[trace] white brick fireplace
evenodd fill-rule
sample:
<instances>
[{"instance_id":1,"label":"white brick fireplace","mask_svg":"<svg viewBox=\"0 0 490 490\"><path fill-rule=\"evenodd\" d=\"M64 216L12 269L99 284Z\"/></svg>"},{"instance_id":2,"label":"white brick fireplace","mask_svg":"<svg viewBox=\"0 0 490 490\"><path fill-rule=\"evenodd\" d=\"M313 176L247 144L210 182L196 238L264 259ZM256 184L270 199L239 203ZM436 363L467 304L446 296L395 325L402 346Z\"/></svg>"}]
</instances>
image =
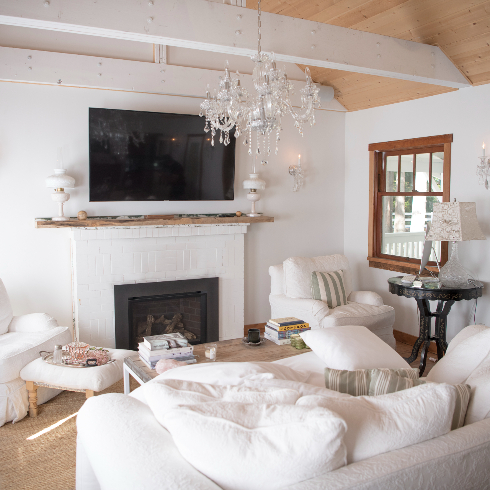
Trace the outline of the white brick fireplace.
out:
<instances>
[{"instance_id":1,"label":"white brick fireplace","mask_svg":"<svg viewBox=\"0 0 490 490\"><path fill-rule=\"evenodd\" d=\"M178 280L211 277L219 277L219 340L238 338L243 335L244 319L244 237L248 224L223 224L201 225L185 225L79 228L72 230L73 305L74 325L80 340L98 346L115 347L114 302L114 285Z\"/></svg>"}]
</instances>

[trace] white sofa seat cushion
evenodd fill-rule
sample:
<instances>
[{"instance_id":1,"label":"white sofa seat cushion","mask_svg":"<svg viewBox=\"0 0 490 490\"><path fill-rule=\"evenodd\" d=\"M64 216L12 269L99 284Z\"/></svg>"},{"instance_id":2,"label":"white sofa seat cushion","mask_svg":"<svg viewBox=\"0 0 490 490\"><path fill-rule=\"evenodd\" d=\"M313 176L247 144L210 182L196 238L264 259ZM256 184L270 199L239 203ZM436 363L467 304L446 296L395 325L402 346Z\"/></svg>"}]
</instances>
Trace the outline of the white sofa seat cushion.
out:
<instances>
[{"instance_id":1,"label":"white sofa seat cushion","mask_svg":"<svg viewBox=\"0 0 490 490\"><path fill-rule=\"evenodd\" d=\"M0 335L5 334L8 330L9 325L13 317L13 313L10 301L5 287L1 279L0 280Z\"/></svg>"},{"instance_id":2,"label":"white sofa seat cushion","mask_svg":"<svg viewBox=\"0 0 490 490\"><path fill-rule=\"evenodd\" d=\"M83 369L72 369L65 367L48 364L39 358L29 364L21 370L20 376L27 381L32 381L68 389L102 391L123 378L123 364L124 358L135 354L134 351L118 349L108 349L114 362L99 366Z\"/></svg>"},{"instance_id":3,"label":"white sofa seat cushion","mask_svg":"<svg viewBox=\"0 0 490 490\"><path fill-rule=\"evenodd\" d=\"M372 331L379 330L392 327L395 317L395 312L393 307L387 305L375 306L367 304L355 303L350 303L337 307L331 310L329 315L322 320L322 327L340 326L349 325L362 325Z\"/></svg>"},{"instance_id":4,"label":"white sofa seat cushion","mask_svg":"<svg viewBox=\"0 0 490 490\"><path fill-rule=\"evenodd\" d=\"M56 327L45 331L24 333L18 332L11 332L0 335L0 383L4 383L18 378L23 367L35 359L39 358L39 351L46 350L51 352L56 344L65 345L72 340L71 333L68 327Z\"/></svg>"},{"instance_id":5,"label":"white sofa seat cushion","mask_svg":"<svg viewBox=\"0 0 490 490\"><path fill-rule=\"evenodd\" d=\"M332 369L353 371L357 369L369 369L384 368L393 369L410 368L409 364L393 349L366 328L362 326L350 325L351 326L336 327L306 331L300 334L304 341L327 366Z\"/></svg>"},{"instance_id":6,"label":"white sofa seat cushion","mask_svg":"<svg viewBox=\"0 0 490 490\"><path fill-rule=\"evenodd\" d=\"M346 421L348 429L344 439L347 449L347 458L348 464L366 459L384 453L422 442L450 432L456 400L456 388L451 385L430 383L395 393L373 397L357 397L341 398L314 396L316 395L301 397L296 405L307 407L324 407L336 413Z\"/></svg>"}]
</instances>

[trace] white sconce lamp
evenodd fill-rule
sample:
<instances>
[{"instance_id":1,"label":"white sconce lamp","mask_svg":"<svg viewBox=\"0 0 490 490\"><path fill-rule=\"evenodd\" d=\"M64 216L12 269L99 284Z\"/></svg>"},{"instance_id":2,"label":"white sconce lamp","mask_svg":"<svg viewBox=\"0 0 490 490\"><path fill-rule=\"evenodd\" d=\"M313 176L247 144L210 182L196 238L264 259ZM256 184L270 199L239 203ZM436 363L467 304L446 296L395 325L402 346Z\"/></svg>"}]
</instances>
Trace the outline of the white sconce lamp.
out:
<instances>
[{"instance_id":1,"label":"white sconce lamp","mask_svg":"<svg viewBox=\"0 0 490 490\"><path fill-rule=\"evenodd\" d=\"M483 149L482 156L480 156L480 162L477 166L477 174L479 178L479 183L484 184L486 189L489 189L488 177L490 176L490 158L485 155L485 143L483 143L482 148Z\"/></svg>"},{"instance_id":2,"label":"white sconce lamp","mask_svg":"<svg viewBox=\"0 0 490 490\"><path fill-rule=\"evenodd\" d=\"M59 216L51 218L55 221L63 221L70 220L64 214L63 207L64 203L70 199L70 194L63 192L65 188L75 188L75 179L72 177L66 174L66 169L63 168L61 149L58 149L58 164L62 167L54 169L54 174L45 179L46 187L55 189L55 192L51 196L53 201L59 203Z\"/></svg>"},{"instance_id":3,"label":"white sconce lamp","mask_svg":"<svg viewBox=\"0 0 490 490\"><path fill-rule=\"evenodd\" d=\"M292 189L294 193L297 191L302 187L304 182L304 178L302 169L301 164L301 155L298 155L298 161L297 165L293 165L289 166L289 174L294 177L293 178L293 185Z\"/></svg>"},{"instance_id":4,"label":"white sconce lamp","mask_svg":"<svg viewBox=\"0 0 490 490\"><path fill-rule=\"evenodd\" d=\"M250 179L245 180L243 183L243 189L250 189L250 191L247 195L247 199L252 203L251 213L247 215L250 217L257 217L261 215L255 211L255 203L260 200L261 196L257 191L258 189L261 190L265 189L266 185L266 182L260 179L258 173L250 173Z\"/></svg>"}]
</instances>

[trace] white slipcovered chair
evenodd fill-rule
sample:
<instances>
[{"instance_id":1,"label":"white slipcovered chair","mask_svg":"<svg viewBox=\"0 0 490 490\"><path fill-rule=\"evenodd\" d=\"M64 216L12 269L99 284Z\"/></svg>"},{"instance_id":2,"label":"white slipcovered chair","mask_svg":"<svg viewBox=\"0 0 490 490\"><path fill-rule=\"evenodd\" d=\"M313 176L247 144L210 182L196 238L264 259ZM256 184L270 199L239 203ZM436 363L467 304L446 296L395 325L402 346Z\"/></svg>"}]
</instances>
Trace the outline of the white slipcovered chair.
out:
<instances>
[{"instance_id":1,"label":"white slipcovered chair","mask_svg":"<svg viewBox=\"0 0 490 490\"><path fill-rule=\"evenodd\" d=\"M395 319L395 313L393 308L383 304L383 300L377 293L369 291L352 291L352 281L348 259L343 255L337 254L310 258L298 257L287 258L282 265L270 266L271 286L270 302L271 308L271 318L296 317L301 319L310 324L311 329L350 325L360 325L366 327L392 347L397 346L393 334L393 326ZM312 299L311 280L312 272L333 272L342 269L344 277L344 285L348 304L329 309L326 302Z\"/></svg>"},{"instance_id":2,"label":"white slipcovered chair","mask_svg":"<svg viewBox=\"0 0 490 490\"><path fill-rule=\"evenodd\" d=\"M0 279L0 427L9 421L18 421L27 415L28 399L25 383L20 377L20 370L29 363L39 357L39 350L53 351L56 344L65 345L73 340L68 327L60 327L55 319L44 313L35 313L18 316L14 316L8 295L3 283ZM41 387L38 391L38 404L44 403L62 391Z\"/></svg>"}]
</instances>

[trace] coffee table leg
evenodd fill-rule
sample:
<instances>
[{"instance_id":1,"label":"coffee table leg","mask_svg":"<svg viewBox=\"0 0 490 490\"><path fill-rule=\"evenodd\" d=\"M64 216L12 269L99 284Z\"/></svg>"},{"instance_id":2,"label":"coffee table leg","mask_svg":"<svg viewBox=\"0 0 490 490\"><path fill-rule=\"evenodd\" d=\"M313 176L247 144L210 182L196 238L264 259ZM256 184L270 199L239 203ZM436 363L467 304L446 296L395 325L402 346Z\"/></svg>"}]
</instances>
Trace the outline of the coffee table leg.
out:
<instances>
[{"instance_id":1,"label":"coffee table leg","mask_svg":"<svg viewBox=\"0 0 490 490\"><path fill-rule=\"evenodd\" d=\"M26 381L26 387L28 391L29 405L29 416L32 417L37 417L38 413L37 400L37 388L36 384L32 381Z\"/></svg>"},{"instance_id":2,"label":"coffee table leg","mask_svg":"<svg viewBox=\"0 0 490 490\"><path fill-rule=\"evenodd\" d=\"M87 399L91 397L95 396L95 392L92 390L88 390L87 388L86 393L86 397Z\"/></svg>"},{"instance_id":3,"label":"coffee table leg","mask_svg":"<svg viewBox=\"0 0 490 490\"><path fill-rule=\"evenodd\" d=\"M124 363L123 367L124 387L124 394L127 395L130 393L130 376L129 372L126 368L126 366Z\"/></svg>"}]
</instances>

